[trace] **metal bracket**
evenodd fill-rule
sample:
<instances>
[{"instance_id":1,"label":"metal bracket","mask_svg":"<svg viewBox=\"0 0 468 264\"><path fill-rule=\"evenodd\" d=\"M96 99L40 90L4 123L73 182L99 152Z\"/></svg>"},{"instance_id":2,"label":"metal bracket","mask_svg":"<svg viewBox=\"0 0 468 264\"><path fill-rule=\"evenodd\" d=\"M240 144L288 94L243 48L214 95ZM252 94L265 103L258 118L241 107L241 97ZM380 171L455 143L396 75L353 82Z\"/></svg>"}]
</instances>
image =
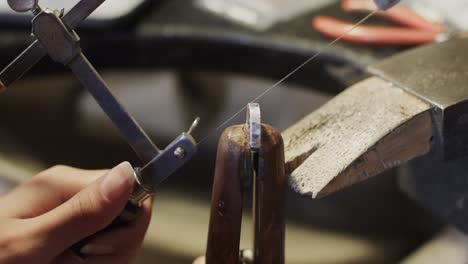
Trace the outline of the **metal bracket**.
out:
<instances>
[{"instance_id":1,"label":"metal bracket","mask_svg":"<svg viewBox=\"0 0 468 264\"><path fill-rule=\"evenodd\" d=\"M63 22L60 17L61 17L64 11L57 11L46 9L40 12L32 21L33 28L32 33L42 44L51 58L56 62L66 65L70 63L81 51L79 44L80 40L79 36L77 35L75 31L70 31Z\"/></svg>"}]
</instances>

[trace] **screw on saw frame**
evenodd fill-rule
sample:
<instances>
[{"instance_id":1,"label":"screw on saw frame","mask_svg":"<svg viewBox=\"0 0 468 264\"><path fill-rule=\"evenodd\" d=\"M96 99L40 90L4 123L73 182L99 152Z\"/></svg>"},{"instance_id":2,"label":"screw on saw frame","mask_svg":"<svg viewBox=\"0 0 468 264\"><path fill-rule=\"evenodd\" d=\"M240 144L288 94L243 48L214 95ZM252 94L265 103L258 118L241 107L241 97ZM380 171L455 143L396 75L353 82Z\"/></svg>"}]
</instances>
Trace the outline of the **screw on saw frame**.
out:
<instances>
[{"instance_id":1,"label":"screw on saw frame","mask_svg":"<svg viewBox=\"0 0 468 264\"><path fill-rule=\"evenodd\" d=\"M178 159L183 159L185 156L186 152L184 148L180 147L178 147L174 152L174 156Z\"/></svg>"}]
</instances>

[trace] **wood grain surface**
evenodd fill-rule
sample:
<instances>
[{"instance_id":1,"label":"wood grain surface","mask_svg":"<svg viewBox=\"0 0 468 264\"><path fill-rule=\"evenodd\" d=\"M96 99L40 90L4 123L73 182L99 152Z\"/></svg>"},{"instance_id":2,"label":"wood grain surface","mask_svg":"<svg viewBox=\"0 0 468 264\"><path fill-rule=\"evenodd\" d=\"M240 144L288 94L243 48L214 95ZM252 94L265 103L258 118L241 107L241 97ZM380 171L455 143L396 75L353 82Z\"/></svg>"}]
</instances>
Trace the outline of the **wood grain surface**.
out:
<instances>
[{"instance_id":1,"label":"wood grain surface","mask_svg":"<svg viewBox=\"0 0 468 264\"><path fill-rule=\"evenodd\" d=\"M268 125L263 124L262 129L261 144L258 161L258 175L254 175L254 190L255 200L253 216L254 215L255 234L254 237L254 264L285 264L285 207L287 180L284 165L284 144L280 132Z\"/></svg>"},{"instance_id":2,"label":"wood grain surface","mask_svg":"<svg viewBox=\"0 0 468 264\"><path fill-rule=\"evenodd\" d=\"M243 125L238 125L227 128L221 136L218 145L215 172L212 195L207 248L206 253L206 264L213 264L221 263L232 264L239 264L239 258L241 227L243 208L244 185L247 177L246 172L246 162L251 159L248 144L247 133Z\"/></svg>"},{"instance_id":3,"label":"wood grain surface","mask_svg":"<svg viewBox=\"0 0 468 264\"><path fill-rule=\"evenodd\" d=\"M248 145L248 128L244 125L236 125L228 128L224 131L219 141L212 196L207 248L206 253L206 264L213 264L223 263L228 264L239 264L239 256L244 198L244 194L254 195L253 213L254 217L254 264L284 264L285 258L285 199L286 181L284 165L284 145L280 133L272 127L267 125L262 125L261 146L257 154L257 159L253 157ZM252 174L255 166L257 174ZM247 187L249 184L252 188Z\"/></svg>"},{"instance_id":4,"label":"wood grain surface","mask_svg":"<svg viewBox=\"0 0 468 264\"><path fill-rule=\"evenodd\" d=\"M286 130L283 134L285 145L286 171L291 175L290 184L298 193L311 195L314 199L337 191L350 185L368 178L411 159L428 153L431 149L432 127L431 106L390 83L374 76L349 88L334 98L322 107Z\"/></svg>"}]
</instances>

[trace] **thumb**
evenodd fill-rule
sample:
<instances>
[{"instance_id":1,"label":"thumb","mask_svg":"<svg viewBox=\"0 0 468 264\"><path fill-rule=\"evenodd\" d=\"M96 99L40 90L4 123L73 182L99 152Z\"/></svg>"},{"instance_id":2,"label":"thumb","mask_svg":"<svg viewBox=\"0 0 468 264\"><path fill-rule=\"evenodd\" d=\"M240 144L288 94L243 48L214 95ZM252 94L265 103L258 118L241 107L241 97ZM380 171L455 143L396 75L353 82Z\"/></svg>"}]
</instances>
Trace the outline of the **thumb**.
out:
<instances>
[{"instance_id":1,"label":"thumb","mask_svg":"<svg viewBox=\"0 0 468 264\"><path fill-rule=\"evenodd\" d=\"M43 234L45 245L55 252L61 252L77 242L107 227L121 213L131 194L134 182L134 171L130 163L124 162L114 168L105 175L94 182L63 204L39 218L39 225Z\"/></svg>"}]
</instances>

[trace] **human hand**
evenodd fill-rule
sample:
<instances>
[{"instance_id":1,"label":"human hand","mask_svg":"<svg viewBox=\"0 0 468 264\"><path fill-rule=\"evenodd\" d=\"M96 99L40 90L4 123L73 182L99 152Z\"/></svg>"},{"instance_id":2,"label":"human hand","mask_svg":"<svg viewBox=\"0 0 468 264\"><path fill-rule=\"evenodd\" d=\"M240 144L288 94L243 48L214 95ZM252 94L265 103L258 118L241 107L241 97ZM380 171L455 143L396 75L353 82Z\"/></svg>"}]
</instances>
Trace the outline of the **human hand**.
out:
<instances>
[{"instance_id":1,"label":"human hand","mask_svg":"<svg viewBox=\"0 0 468 264\"><path fill-rule=\"evenodd\" d=\"M0 264L19 263L71 264L96 263L126 264L131 262L141 244L149 224L151 212L151 201L145 202L143 215L134 222L125 226L103 231L122 211L131 194L134 182L133 175L133 167L126 161L109 171L91 171L81 170L64 166L56 166L39 174L0 198ZM77 242L90 236L89 244L83 248L81 252L87 258L81 259L67 249Z\"/></svg>"}]
</instances>

